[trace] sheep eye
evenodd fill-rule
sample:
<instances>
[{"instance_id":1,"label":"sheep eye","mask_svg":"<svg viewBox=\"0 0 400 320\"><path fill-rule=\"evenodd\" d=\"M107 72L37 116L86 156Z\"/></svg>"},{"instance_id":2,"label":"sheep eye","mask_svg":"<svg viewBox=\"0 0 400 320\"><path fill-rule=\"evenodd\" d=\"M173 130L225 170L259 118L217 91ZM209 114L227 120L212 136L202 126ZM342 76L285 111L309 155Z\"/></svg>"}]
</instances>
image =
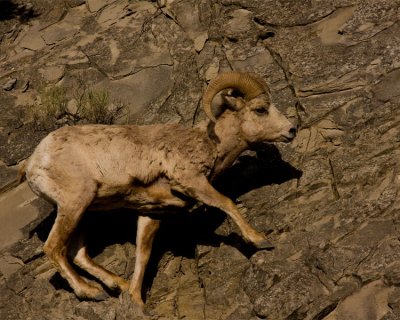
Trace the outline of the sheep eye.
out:
<instances>
[{"instance_id":1,"label":"sheep eye","mask_svg":"<svg viewBox=\"0 0 400 320\"><path fill-rule=\"evenodd\" d=\"M263 115L267 113L267 110L264 108L260 108L262 107L255 109L254 111L259 115Z\"/></svg>"}]
</instances>

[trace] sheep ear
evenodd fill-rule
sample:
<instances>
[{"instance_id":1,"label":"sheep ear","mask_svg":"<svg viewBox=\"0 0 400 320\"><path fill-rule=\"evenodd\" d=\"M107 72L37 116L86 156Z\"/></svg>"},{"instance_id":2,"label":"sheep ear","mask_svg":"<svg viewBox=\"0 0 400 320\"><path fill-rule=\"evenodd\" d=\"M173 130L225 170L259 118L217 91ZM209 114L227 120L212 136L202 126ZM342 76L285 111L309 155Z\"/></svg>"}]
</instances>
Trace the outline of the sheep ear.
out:
<instances>
[{"instance_id":1,"label":"sheep ear","mask_svg":"<svg viewBox=\"0 0 400 320\"><path fill-rule=\"evenodd\" d=\"M237 97L230 95L226 95L222 98L224 99L224 103L229 109L237 111L241 109L245 106L245 102L243 98L241 97Z\"/></svg>"}]
</instances>

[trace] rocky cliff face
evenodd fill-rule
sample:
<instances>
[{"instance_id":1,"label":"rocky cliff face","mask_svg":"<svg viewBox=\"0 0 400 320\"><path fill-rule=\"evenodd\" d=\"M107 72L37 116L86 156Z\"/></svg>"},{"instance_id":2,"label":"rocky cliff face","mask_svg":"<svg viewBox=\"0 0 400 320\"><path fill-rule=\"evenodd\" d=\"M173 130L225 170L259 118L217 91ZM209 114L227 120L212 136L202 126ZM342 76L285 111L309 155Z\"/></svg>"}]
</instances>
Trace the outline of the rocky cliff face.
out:
<instances>
[{"instance_id":1,"label":"rocky cliff face","mask_svg":"<svg viewBox=\"0 0 400 320\"><path fill-rule=\"evenodd\" d=\"M400 187L399 145L400 133L400 0L335 0L317 1L223 0L157 1L69 0L63 1L31 0L30 2L0 1L0 278L0 319L7 319L289 319L400 319L400 202L398 198ZM115 293L103 302L79 301L43 255L42 248L54 218L51 206L33 195L25 184L15 186L16 164L29 155L45 133L32 128L31 106L35 105L42 89L54 85L71 88L76 78L88 85L106 90L128 108L130 123L179 122L189 126L204 117L198 106L206 83L221 71L232 70L254 71L270 84L274 104L300 123L299 135L291 145L259 146L244 155L217 183L218 188L235 199L247 220L259 230L267 233L275 249L256 252L234 235L239 230L220 213L200 206L195 212L166 219L158 235L150 267L146 276L147 312L142 316ZM135 215L128 212L94 214L84 219L92 254L105 267L125 277L132 276L134 260Z\"/></svg>"}]
</instances>

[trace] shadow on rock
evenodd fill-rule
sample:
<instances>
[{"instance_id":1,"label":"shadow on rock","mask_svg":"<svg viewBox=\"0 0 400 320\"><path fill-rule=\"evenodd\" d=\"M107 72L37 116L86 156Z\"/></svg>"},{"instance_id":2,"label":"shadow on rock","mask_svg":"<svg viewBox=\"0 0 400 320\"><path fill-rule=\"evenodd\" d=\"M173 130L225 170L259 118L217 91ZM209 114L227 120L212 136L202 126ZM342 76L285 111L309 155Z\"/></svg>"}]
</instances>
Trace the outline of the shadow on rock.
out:
<instances>
[{"instance_id":1,"label":"shadow on rock","mask_svg":"<svg viewBox=\"0 0 400 320\"><path fill-rule=\"evenodd\" d=\"M9 20L14 18L18 18L19 20L23 22L27 21L31 18L37 16L34 12L32 5L28 4L25 5L21 4L14 3L13 1L7 0L0 0L0 21Z\"/></svg>"},{"instance_id":2,"label":"shadow on rock","mask_svg":"<svg viewBox=\"0 0 400 320\"><path fill-rule=\"evenodd\" d=\"M278 149L275 145L258 143L252 146L251 156L248 154L240 156L232 167L227 170L214 184L217 189L221 192L233 199L238 197L250 191L266 185L276 184L280 184L293 179L300 179L302 172L283 160Z\"/></svg>"}]
</instances>

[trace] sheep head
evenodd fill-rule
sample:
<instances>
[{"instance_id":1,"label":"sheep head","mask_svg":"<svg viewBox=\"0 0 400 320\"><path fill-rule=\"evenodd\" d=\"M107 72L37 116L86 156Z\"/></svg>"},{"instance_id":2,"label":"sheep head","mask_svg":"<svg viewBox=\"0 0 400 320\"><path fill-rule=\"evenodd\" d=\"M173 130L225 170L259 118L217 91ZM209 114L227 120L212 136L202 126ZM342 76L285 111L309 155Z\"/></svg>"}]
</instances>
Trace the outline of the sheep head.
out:
<instances>
[{"instance_id":1,"label":"sheep head","mask_svg":"<svg viewBox=\"0 0 400 320\"><path fill-rule=\"evenodd\" d=\"M223 90L222 99L226 108L234 111L236 118L240 123L240 128L243 136L249 143L260 142L290 142L296 135L296 127L271 103L269 90L266 83L253 74L237 72L229 72L217 76L209 85L203 97L203 107L206 114L211 121L218 122L211 109L211 104L215 96ZM232 90L224 90L228 88Z\"/></svg>"}]
</instances>

